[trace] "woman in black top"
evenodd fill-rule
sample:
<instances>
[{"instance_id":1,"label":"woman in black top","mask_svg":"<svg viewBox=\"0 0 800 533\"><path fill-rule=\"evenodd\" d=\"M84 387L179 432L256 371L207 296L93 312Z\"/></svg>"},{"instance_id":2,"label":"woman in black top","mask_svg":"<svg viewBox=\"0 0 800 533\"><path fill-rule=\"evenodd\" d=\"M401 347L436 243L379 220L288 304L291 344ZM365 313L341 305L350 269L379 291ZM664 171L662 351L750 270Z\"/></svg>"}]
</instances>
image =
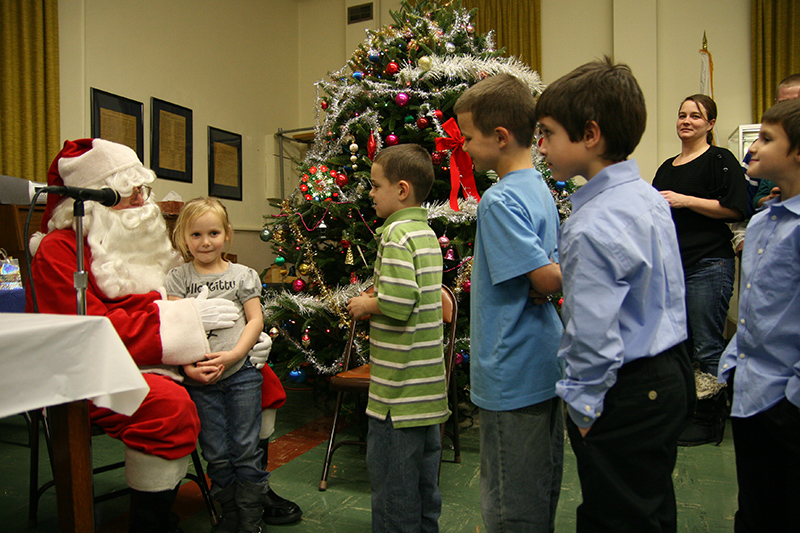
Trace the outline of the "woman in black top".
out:
<instances>
[{"instance_id":1,"label":"woman in black top","mask_svg":"<svg viewBox=\"0 0 800 533\"><path fill-rule=\"evenodd\" d=\"M677 132L681 142L681 154L662 163L652 184L670 204L677 232L685 275L688 325L694 360L700 364L701 370L716 376L720 356L725 347L724 328L733 287L735 271L734 251L731 244L732 234L727 223L743 219L747 209L747 193L744 172L733 154L726 149L711 145L717 112L715 102L706 95L693 95L683 100L678 115Z\"/></svg>"}]
</instances>

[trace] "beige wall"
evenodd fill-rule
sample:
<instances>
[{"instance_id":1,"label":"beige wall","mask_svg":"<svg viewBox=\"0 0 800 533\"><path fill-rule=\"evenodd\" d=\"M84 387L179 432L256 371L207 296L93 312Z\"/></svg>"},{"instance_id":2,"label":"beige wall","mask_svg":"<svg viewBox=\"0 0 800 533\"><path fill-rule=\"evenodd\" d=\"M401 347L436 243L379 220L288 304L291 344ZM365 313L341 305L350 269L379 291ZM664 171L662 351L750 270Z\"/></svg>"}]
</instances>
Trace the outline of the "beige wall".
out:
<instances>
[{"instance_id":1,"label":"beige wall","mask_svg":"<svg viewBox=\"0 0 800 533\"><path fill-rule=\"evenodd\" d=\"M238 234L234 249L242 261L260 270L269 262L268 247L258 240L263 214L271 211L266 198L279 196L280 187L276 130L314 126L316 116L315 81L344 66L355 46L365 38L364 30L393 22L388 12L399 8L399 0L375 0L375 21L347 27L346 7L362 0L106 0L60 0L62 137L71 139L90 135L90 86L144 102L145 164L150 161L150 97L155 97L193 109L194 126L193 184L158 179L154 192L159 198L173 189L185 199L207 194L207 125L243 134L244 201L226 201ZM675 131L675 118L681 98L699 91L700 57L698 53L705 30L714 60L714 89L719 110L717 142L725 146L729 134L738 124L750 122L750 77L749 0L541 0L542 24L542 78L547 84L579 65L606 54L630 64L643 89L648 106L648 128L635 156L646 179L651 179L659 163L680 150ZM291 161L284 163L286 193L297 185ZM295 146L288 151L295 156L302 154Z\"/></svg>"},{"instance_id":2,"label":"beige wall","mask_svg":"<svg viewBox=\"0 0 800 533\"><path fill-rule=\"evenodd\" d=\"M225 2L210 0L59 0L61 78L62 139L71 139L90 136L90 88L94 87L144 103L145 165L150 165L150 97L156 97L193 110L193 180L191 184L159 179L153 187L157 200L173 189L185 200L208 193L207 126L212 126L241 134L243 143L243 201L225 200L237 233L234 249L242 262L259 269L268 264L269 247L258 239L263 216L269 209L267 199L277 184L277 168L273 148L275 130L296 122L298 65L298 3L293 1L240 0Z\"/></svg>"}]
</instances>

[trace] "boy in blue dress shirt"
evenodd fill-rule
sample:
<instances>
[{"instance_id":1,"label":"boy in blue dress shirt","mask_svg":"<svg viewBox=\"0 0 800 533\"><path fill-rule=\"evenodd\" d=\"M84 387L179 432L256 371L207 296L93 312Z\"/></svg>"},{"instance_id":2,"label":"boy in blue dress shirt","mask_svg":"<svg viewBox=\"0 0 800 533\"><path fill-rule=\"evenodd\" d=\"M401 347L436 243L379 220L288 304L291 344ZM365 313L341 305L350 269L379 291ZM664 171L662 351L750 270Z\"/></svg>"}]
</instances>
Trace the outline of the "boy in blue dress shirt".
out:
<instances>
[{"instance_id":1,"label":"boy in blue dress shirt","mask_svg":"<svg viewBox=\"0 0 800 533\"><path fill-rule=\"evenodd\" d=\"M753 216L747 228L742 258L738 329L722 356L719 371L720 382L732 380L734 389L731 417L736 455L739 508L735 516L735 532L790 531L797 527L795 507L800 500L800 173L800 99L779 102L764 113L759 137L749 150L751 157L748 174L754 178L773 181L780 189L780 197L766 202L765 209Z\"/></svg>"},{"instance_id":2,"label":"boy in blue dress shirt","mask_svg":"<svg viewBox=\"0 0 800 533\"><path fill-rule=\"evenodd\" d=\"M694 392L693 374L682 342L687 338L683 275L677 239L668 204L652 186L641 179L636 162L628 159L645 131L646 111L641 89L627 66L612 64L608 58L581 66L549 86L540 97L535 110L542 136L540 149L556 180L565 181L579 174L589 181L571 196L573 212L561 228L559 240L564 296L562 315L565 327L558 355L566 361L566 376L555 387L568 406L568 432L577 461L583 500L577 511L577 531L649 532L676 531L676 507L671 475L677 458L677 439L686 422Z\"/></svg>"},{"instance_id":3,"label":"boy in blue dress shirt","mask_svg":"<svg viewBox=\"0 0 800 533\"><path fill-rule=\"evenodd\" d=\"M453 108L465 140L464 146L478 171L494 169L501 179L484 193L478 207L474 260L471 273L471 399L480 408L481 508L487 531L553 532L561 482L563 461L563 405L555 392L555 383L564 374L556 353L563 326L552 303L537 304L529 293L542 298L560 290L561 278L556 247L559 219L555 202L540 173L533 168L531 150L536 124L533 114L536 104L529 86L510 74L499 74L475 84L462 94Z\"/></svg>"}]
</instances>

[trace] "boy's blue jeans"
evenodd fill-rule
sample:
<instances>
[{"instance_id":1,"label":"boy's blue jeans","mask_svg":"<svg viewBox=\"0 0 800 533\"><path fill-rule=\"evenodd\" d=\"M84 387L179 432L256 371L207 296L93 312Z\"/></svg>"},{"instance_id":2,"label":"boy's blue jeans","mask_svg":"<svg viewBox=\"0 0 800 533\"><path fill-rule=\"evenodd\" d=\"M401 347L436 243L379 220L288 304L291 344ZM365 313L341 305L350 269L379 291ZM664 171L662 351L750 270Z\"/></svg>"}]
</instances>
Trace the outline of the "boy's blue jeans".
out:
<instances>
[{"instance_id":1,"label":"boy's blue jeans","mask_svg":"<svg viewBox=\"0 0 800 533\"><path fill-rule=\"evenodd\" d=\"M211 385L186 387L197 408L201 423L199 439L204 459L208 462L207 472L212 482L212 497L238 479L260 484L267 481L269 474L261 468L262 450L258 447L261 418L261 393L262 375L248 360L242 368L231 376Z\"/></svg>"},{"instance_id":2,"label":"boy's blue jeans","mask_svg":"<svg viewBox=\"0 0 800 533\"><path fill-rule=\"evenodd\" d=\"M488 532L554 532L555 517L561 486L563 467L564 433L563 402L557 397L537 404L510 411L491 411L480 408L481 506L483 520Z\"/></svg>"},{"instance_id":3,"label":"boy's blue jeans","mask_svg":"<svg viewBox=\"0 0 800 533\"><path fill-rule=\"evenodd\" d=\"M441 430L439 425L395 429L389 416L383 421L368 416L367 463L371 483L372 505L372 532L400 533L429 532L439 532L438 521L441 512L442 500L438 485L438 475L441 456Z\"/></svg>"},{"instance_id":4,"label":"boy's blue jeans","mask_svg":"<svg viewBox=\"0 0 800 533\"><path fill-rule=\"evenodd\" d=\"M716 376L720 357L725 348L724 330L735 277L735 258L706 258L685 270L687 314L690 338L693 345L690 357L700 363L702 371Z\"/></svg>"}]
</instances>

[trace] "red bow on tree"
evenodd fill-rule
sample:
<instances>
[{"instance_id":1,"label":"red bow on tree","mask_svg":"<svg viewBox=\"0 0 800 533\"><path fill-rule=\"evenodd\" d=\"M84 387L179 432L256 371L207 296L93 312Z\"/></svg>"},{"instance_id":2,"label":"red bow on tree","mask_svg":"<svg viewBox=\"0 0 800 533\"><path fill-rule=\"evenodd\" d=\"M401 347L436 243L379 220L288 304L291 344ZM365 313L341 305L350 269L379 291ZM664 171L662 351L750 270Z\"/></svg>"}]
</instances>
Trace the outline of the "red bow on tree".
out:
<instances>
[{"instance_id":1,"label":"red bow on tree","mask_svg":"<svg viewBox=\"0 0 800 533\"><path fill-rule=\"evenodd\" d=\"M477 190L473 170L472 161L468 153L463 150L463 137L455 119L451 118L441 125L449 137L435 138L435 146L437 151L452 150L450 161L451 189L450 198L450 206L455 211L459 210L457 199L459 189L463 186L465 197L473 197L479 201L480 197Z\"/></svg>"}]
</instances>

